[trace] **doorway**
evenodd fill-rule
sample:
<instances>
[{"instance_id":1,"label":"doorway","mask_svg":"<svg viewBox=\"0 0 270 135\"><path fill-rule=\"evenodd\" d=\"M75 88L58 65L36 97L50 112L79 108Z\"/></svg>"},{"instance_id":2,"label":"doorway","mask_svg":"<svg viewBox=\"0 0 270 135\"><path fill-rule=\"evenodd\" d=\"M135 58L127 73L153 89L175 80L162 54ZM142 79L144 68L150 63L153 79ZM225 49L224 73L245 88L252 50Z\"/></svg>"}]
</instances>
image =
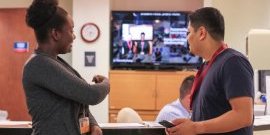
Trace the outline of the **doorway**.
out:
<instances>
[{"instance_id":1,"label":"doorway","mask_svg":"<svg viewBox=\"0 0 270 135\"><path fill-rule=\"evenodd\" d=\"M4 110L8 111L8 119L11 120L31 120L31 119L28 113L24 92L22 84L22 73L24 64L35 48L36 42L33 30L26 25L25 20L26 9L20 8L16 9L12 8L13 9L0 9L0 34L1 32L0 41L0 100L0 110ZM29 44L29 50L26 52L19 52L14 49L14 42L25 42Z\"/></svg>"}]
</instances>

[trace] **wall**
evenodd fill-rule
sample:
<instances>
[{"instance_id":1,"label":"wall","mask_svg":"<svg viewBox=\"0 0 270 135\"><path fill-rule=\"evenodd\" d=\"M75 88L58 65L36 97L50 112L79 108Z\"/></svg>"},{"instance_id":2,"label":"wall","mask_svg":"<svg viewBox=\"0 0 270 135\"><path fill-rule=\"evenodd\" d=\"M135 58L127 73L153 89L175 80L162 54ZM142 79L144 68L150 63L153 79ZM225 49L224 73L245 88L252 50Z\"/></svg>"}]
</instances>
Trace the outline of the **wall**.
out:
<instances>
[{"instance_id":1,"label":"wall","mask_svg":"<svg viewBox=\"0 0 270 135\"><path fill-rule=\"evenodd\" d=\"M268 17L268 22L270 22L270 8L266 8L268 9L268 13L269 19ZM268 23L268 29L270 29L270 23ZM268 1L267 5L270 5L270 1Z\"/></svg>"},{"instance_id":2,"label":"wall","mask_svg":"<svg viewBox=\"0 0 270 135\"><path fill-rule=\"evenodd\" d=\"M0 0L0 8L26 8L30 5L33 0ZM72 16L72 0L59 0L59 5L69 12ZM71 64L71 53L67 53L69 54L61 55L60 56L64 59L70 64Z\"/></svg>"},{"instance_id":3,"label":"wall","mask_svg":"<svg viewBox=\"0 0 270 135\"><path fill-rule=\"evenodd\" d=\"M74 27L75 35L77 36L73 44L72 57L72 65L82 76L85 79L91 84L92 77L97 74L100 74L108 77L109 65L109 28L110 22L109 18L110 10L110 0L100 0L96 1L90 0L73 0L73 16L75 28ZM88 22L92 22L99 26L100 32L100 36L96 41L92 43L88 43L84 42L80 36L80 30L83 25ZM101 104L94 106L90 106L90 110L93 114L98 122L108 122L108 97ZM96 67L84 67L84 52L93 50L96 54Z\"/></svg>"},{"instance_id":4,"label":"wall","mask_svg":"<svg viewBox=\"0 0 270 135\"><path fill-rule=\"evenodd\" d=\"M110 10L159 10L182 11L184 10L191 11L203 6L203 0L170 0L170 3L166 0L136 0L136 2L133 0L101 0L97 1L81 0L59 0L60 6L67 10L73 16L75 25L75 30L76 38L73 44L73 49L72 54L61 55L68 63L72 64L73 67L78 70L83 77L90 83L92 77L96 74L100 74L108 76L109 68L109 43L110 19L109 21ZM82 41L80 37L80 27L86 22L92 22L96 23L99 27L101 32L100 38L96 42L89 44ZM108 99L107 99L98 106L91 107L91 110L96 117L99 122L108 122ZM32 0L0 0L0 8L27 8L31 4ZM84 67L84 57L83 55L85 51L96 51L96 67Z\"/></svg>"},{"instance_id":5,"label":"wall","mask_svg":"<svg viewBox=\"0 0 270 135\"><path fill-rule=\"evenodd\" d=\"M33 0L11 0L13 1L9 0L0 0L0 8L18 8L25 7L29 6L32 1Z\"/></svg>"},{"instance_id":6,"label":"wall","mask_svg":"<svg viewBox=\"0 0 270 135\"><path fill-rule=\"evenodd\" d=\"M225 42L227 42L229 46L243 53L247 52L246 51L246 44L245 39L250 29L265 29L270 28L270 13L269 9L270 1L268 0L261 0L257 1L251 0L213 0L210 2L212 6L217 8L223 13L225 20Z\"/></svg>"},{"instance_id":7,"label":"wall","mask_svg":"<svg viewBox=\"0 0 270 135\"><path fill-rule=\"evenodd\" d=\"M68 11L72 15L74 16L75 26L79 26L75 28L75 33L77 37L73 44L74 45L73 50L75 56L73 58L71 53L60 56L65 59L68 63L73 65L82 75L86 80L90 81L92 76L95 74L102 74L108 77L109 59L109 50L108 46L109 42L109 9L110 3L109 5L109 0L100 0L95 2L86 0L74 0L74 5L72 0L59 0L59 5ZM79 28L83 23L90 21L97 23L100 27L101 31L102 31L101 36L96 43L90 45L85 43L81 41L79 32ZM102 59L97 62L97 68L85 68L82 64L84 61L82 54L83 54L84 50L95 50L97 54L98 59ZM33 0L0 0L0 8L26 8L30 5ZM108 122L108 100L106 99L104 103L99 106L93 108L94 115L98 114L102 115L96 117L99 122ZM76 11L75 15L73 15L73 7ZM93 14L97 12L101 14ZM73 61L75 63L72 63L72 59Z\"/></svg>"},{"instance_id":8,"label":"wall","mask_svg":"<svg viewBox=\"0 0 270 135\"><path fill-rule=\"evenodd\" d=\"M160 11L192 11L198 8L203 6L203 0L135 0L137 1L131 0L112 0L112 3L111 10L140 10L151 11L155 10Z\"/></svg>"},{"instance_id":9,"label":"wall","mask_svg":"<svg viewBox=\"0 0 270 135\"><path fill-rule=\"evenodd\" d=\"M229 45L231 47L243 53L247 52L246 51L245 39L249 30L255 28L270 28L270 7L269 9L270 1L268 0L262 0L258 1L250 0L170 0L170 2L167 0L149 0L145 1L141 0L133 1L135 0L112 0L112 5L111 9L114 10L187 10L191 11L203 6L212 6L217 8L224 14L226 24L225 25L226 29L225 34L225 40Z\"/></svg>"},{"instance_id":10,"label":"wall","mask_svg":"<svg viewBox=\"0 0 270 135\"><path fill-rule=\"evenodd\" d=\"M72 65L81 73L86 80L90 81L92 76L98 73L107 76L109 69L109 14L110 10L173 10L178 11L183 10L187 10L191 11L203 6L211 6L218 8L224 15L226 23L225 41L229 44L229 46L238 50L244 53L246 49L245 44L245 39L249 30L253 28L270 28L270 7L269 9L270 1L268 0L262 0L258 1L250 0L188 0L170 0L170 2L167 0L136 0L136 2L133 0L101 0L93 2L88 0L59 0L61 6L63 6L69 13L73 14L75 25L75 30L77 37L74 42L73 55L69 54L65 59L70 63L73 61ZM79 34L80 28L84 22L89 22L89 21L97 23L101 30L101 36L95 43L87 44L82 41ZM0 0L0 8L15 8L28 7L33 0ZM84 51L96 51L97 59L97 66L93 68L86 68L82 65L84 61L83 56ZM93 115L101 113L101 118L98 117L98 121L107 121L107 114L108 103L102 103L102 105L92 109L93 111L98 110Z\"/></svg>"},{"instance_id":11,"label":"wall","mask_svg":"<svg viewBox=\"0 0 270 135\"><path fill-rule=\"evenodd\" d=\"M205 0L205 6L212 6L217 8L221 11L224 16L225 20L225 42L227 42L230 47L235 49L245 54L246 54L246 38L248 34L251 29L270 29L270 7L269 9L270 1L268 0L261 0L257 1L251 0L228 0L224 1L220 0ZM258 80L256 79L258 76L257 70L258 69L254 68L254 78L255 92L258 91ZM254 54L252 55L256 57L261 56L259 50L258 52L256 52L253 49L253 53L257 53L259 54ZM270 62L268 66L266 62L264 66L268 67L270 66ZM270 50L270 45L269 47L264 50ZM253 67L257 67L257 65L253 65ZM250 53L252 50L249 50ZM259 63L263 63L261 62L256 62ZM255 45L257 44L252 44Z\"/></svg>"},{"instance_id":12,"label":"wall","mask_svg":"<svg viewBox=\"0 0 270 135\"><path fill-rule=\"evenodd\" d=\"M0 8L26 8L30 5L33 0L0 0ZM74 0L59 0L59 5L69 12L70 13L72 14L72 1Z\"/></svg>"},{"instance_id":13,"label":"wall","mask_svg":"<svg viewBox=\"0 0 270 135\"><path fill-rule=\"evenodd\" d=\"M269 53L270 47L269 48L270 36L270 28L269 30L261 29L252 29L248 34L248 53L249 59L254 69L263 70L268 70L270 69L270 65L268 61L269 61L270 57Z\"/></svg>"},{"instance_id":14,"label":"wall","mask_svg":"<svg viewBox=\"0 0 270 135\"><path fill-rule=\"evenodd\" d=\"M181 11L186 10L191 11L203 6L203 0L170 0L170 3L166 0L136 0L136 2L133 0L101 0L97 1L81 0L73 0L73 15L75 26L75 34L77 37L73 43L72 60L72 66L79 71L80 74L90 83L92 77L96 74L100 74L108 76L109 68L109 61L110 27L110 10L160 10L170 10ZM100 28L101 34L98 40L92 43L86 43L81 39L80 34L80 29L85 22L93 22L97 24ZM105 99L102 103L96 106L90 106L91 111L99 123L100 122L108 122L108 99ZM84 51L96 51L96 67L84 67Z\"/></svg>"}]
</instances>

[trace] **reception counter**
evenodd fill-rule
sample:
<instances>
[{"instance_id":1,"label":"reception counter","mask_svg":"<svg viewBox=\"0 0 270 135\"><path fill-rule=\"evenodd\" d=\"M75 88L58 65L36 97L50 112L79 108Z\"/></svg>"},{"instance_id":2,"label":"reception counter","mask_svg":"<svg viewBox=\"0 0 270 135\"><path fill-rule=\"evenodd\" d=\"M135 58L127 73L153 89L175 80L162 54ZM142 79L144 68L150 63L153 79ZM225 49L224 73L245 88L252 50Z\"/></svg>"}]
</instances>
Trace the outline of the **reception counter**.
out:
<instances>
[{"instance_id":1,"label":"reception counter","mask_svg":"<svg viewBox=\"0 0 270 135\"><path fill-rule=\"evenodd\" d=\"M103 135L166 135L164 127L160 126L155 126L132 123L101 123L100 126L103 132ZM32 131L32 129L30 125L26 124L24 125L8 125L2 126L0 124L0 135L30 135ZM261 117L259 119L255 119L254 126L254 135L269 135L270 133L270 122L267 118Z\"/></svg>"},{"instance_id":2,"label":"reception counter","mask_svg":"<svg viewBox=\"0 0 270 135\"><path fill-rule=\"evenodd\" d=\"M103 132L103 135L166 135L165 130L165 128L161 126L149 126L141 124L131 123L101 123L100 126ZM0 126L0 135L30 135L32 131L31 126L27 125L10 125L8 126Z\"/></svg>"}]
</instances>

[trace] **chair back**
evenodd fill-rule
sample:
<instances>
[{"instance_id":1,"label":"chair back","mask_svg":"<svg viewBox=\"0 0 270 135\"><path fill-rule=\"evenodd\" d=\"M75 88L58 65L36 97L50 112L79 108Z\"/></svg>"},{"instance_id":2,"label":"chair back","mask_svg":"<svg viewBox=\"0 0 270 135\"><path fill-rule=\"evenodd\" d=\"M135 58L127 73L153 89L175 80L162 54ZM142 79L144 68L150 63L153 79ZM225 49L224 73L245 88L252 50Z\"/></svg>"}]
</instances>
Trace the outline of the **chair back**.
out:
<instances>
[{"instance_id":1,"label":"chair back","mask_svg":"<svg viewBox=\"0 0 270 135\"><path fill-rule=\"evenodd\" d=\"M131 108L127 107L126 107L124 108L123 108L118 112L116 122L119 123L143 123L143 120L142 119L136 111Z\"/></svg>"}]
</instances>

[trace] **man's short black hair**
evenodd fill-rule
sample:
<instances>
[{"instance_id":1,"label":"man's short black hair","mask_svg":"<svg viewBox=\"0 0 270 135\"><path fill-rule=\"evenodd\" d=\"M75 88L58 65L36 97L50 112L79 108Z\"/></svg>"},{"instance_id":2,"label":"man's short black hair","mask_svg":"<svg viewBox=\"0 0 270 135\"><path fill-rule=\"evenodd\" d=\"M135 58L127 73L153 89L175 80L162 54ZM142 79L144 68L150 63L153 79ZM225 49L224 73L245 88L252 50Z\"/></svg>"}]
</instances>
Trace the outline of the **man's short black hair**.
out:
<instances>
[{"instance_id":1,"label":"man's short black hair","mask_svg":"<svg viewBox=\"0 0 270 135\"><path fill-rule=\"evenodd\" d=\"M181 87L180 88L180 99L182 99L188 94L192 91L191 90L195 76L194 78L194 75L189 75L191 76L186 77L182 83Z\"/></svg>"},{"instance_id":2,"label":"man's short black hair","mask_svg":"<svg viewBox=\"0 0 270 135\"><path fill-rule=\"evenodd\" d=\"M224 40L225 29L225 25L223 16L220 12L220 11L215 8L211 7L206 7L197 10L189 15L189 19L191 26L195 29L193 30L197 31L199 27L204 26L208 32L213 38L214 39L218 41L223 40Z\"/></svg>"}]
</instances>

